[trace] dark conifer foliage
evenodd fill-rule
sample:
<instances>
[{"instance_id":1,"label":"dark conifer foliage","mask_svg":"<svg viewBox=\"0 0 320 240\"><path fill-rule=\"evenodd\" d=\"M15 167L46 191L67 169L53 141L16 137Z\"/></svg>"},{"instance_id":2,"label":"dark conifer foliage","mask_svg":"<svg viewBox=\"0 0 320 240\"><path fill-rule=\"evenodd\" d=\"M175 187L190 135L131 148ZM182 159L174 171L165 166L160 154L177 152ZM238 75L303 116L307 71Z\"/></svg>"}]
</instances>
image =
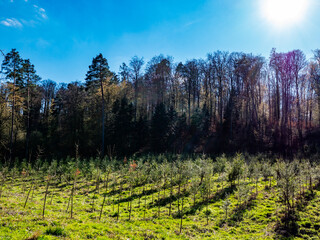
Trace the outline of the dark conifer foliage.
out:
<instances>
[{"instance_id":1,"label":"dark conifer foliage","mask_svg":"<svg viewBox=\"0 0 320 240\"><path fill-rule=\"evenodd\" d=\"M107 78L111 78L112 74L109 69L108 63L106 57L105 59L101 53L94 58L93 57L92 63L89 67L89 70L86 75L86 84L87 88L91 88L96 89L94 88L100 87L101 95L101 150L101 156L104 157L105 141L105 101L104 82L106 82Z\"/></svg>"},{"instance_id":2,"label":"dark conifer foliage","mask_svg":"<svg viewBox=\"0 0 320 240\"><path fill-rule=\"evenodd\" d=\"M14 123L16 119L15 113L17 109L16 104L16 91L17 86L21 85L22 73L23 68L22 65L23 62L19 54L16 50L17 49L12 49L5 57L4 61L3 61L1 70L5 75L6 79L10 80L12 82L8 85L9 89L10 97L9 103L11 106L11 117L10 132L9 161L10 162L13 160L14 156Z\"/></svg>"}]
</instances>

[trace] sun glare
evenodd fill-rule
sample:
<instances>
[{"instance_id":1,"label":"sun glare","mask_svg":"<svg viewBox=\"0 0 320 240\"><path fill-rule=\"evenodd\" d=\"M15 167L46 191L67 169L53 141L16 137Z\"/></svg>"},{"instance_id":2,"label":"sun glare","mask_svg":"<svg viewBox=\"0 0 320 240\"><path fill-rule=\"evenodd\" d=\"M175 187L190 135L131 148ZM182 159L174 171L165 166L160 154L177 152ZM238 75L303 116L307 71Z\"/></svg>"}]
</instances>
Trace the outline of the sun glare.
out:
<instances>
[{"instance_id":1,"label":"sun glare","mask_svg":"<svg viewBox=\"0 0 320 240\"><path fill-rule=\"evenodd\" d=\"M303 21L303 20L306 15L308 8L310 4L310 0L261 0L261 10L264 18L276 28L282 28L289 27L293 25L297 24Z\"/></svg>"}]
</instances>

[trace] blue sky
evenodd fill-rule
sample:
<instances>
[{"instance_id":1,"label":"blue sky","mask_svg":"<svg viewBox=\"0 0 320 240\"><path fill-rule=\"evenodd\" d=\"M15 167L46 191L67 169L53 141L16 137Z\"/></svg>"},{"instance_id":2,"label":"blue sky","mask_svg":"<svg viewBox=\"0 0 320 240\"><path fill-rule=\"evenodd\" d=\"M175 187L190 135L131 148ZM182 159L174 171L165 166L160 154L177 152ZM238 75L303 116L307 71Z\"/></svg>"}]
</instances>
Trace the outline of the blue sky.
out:
<instances>
[{"instance_id":1,"label":"blue sky","mask_svg":"<svg viewBox=\"0 0 320 240\"><path fill-rule=\"evenodd\" d=\"M124 0L76 0L0 0L0 48L6 52L13 48L17 49L23 58L29 58L35 66L38 73L43 79L51 79L58 82L82 81L94 56L101 52L108 60L111 70L117 72L122 62L129 62L130 58L136 55L143 57L146 62L156 55L161 54L173 56L176 62L194 58L205 58L206 54L217 50L240 51L268 56L273 46L279 51L287 51L295 49L302 49L308 57L312 57L312 50L320 48L320 18L317 14L320 9L320 0L314 0L309 8L304 21L280 31L276 29L262 17L259 3L264 0Z\"/></svg>"}]
</instances>

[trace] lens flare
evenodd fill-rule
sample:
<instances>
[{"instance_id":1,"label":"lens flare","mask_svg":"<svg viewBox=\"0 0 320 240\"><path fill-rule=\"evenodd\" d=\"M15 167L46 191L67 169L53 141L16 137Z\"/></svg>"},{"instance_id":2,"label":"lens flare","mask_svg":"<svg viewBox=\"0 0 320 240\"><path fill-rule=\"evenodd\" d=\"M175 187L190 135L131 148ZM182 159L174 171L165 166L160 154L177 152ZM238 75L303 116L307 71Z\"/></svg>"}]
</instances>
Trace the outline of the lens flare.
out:
<instances>
[{"instance_id":1,"label":"lens flare","mask_svg":"<svg viewBox=\"0 0 320 240\"><path fill-rule=\"evenodd\" d=\"M310 0L261 0L261 9L263 17L268 22L275 26L277 28L282 28L287 27L298 24L304 20L310 4Z\"/></svg>"}]
</instances>

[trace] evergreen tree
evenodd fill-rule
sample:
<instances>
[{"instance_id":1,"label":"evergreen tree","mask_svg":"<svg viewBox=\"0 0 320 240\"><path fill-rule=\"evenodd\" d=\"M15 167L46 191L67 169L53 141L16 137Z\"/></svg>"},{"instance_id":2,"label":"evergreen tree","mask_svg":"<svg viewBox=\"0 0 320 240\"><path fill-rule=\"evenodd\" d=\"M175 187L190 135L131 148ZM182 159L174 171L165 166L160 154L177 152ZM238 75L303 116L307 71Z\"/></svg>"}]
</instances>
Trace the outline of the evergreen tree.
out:
<instances>
[{"instance_id":1,"label":"evergreen tree","mask_svg":"<svg viewBox=\"0 0 320 240\"><path fill-rule=\"evenodd\" d=\"M31 130L30 128L32 119L31 110L33 106L33 95L32 93L36 90L36 86L37 82L41 79L36 73L36 71L33 64L31 64L29 59L25 60L23 60L22 67L21 83L21 87L24 91L23 92L25 96L24 106L26 110L25 119L26 132L25 151L25 155L26 159L29 159L29 148L30 134Z\"/></svg>"},{"instance_id":2,"label":"evergreen tree","mask_svg":"<svg viewBox=\"0 0 320 240\"><path fill-rule=\"evenodd\" d=\"M113 112L114 116L113 129L114 130L112 139L119 153L122 154L130 153L132 149L133 137L132 132L134 128L134 109L132 104L127 102L129 101L126 99L128 98L124 97L120 100L116 100L113 106Z\"/></svg>"},{"instance_id":3,"label":"evergreen tree","mask_svg":"<svg viewBox=\"0 0 320 240\"><path fill-rule=\"evenodd\" d=\"M101 94L101 104L102 108L101 119L101 127L102 125L101 132L101 157L104 157L105 129L105 105L104 92L104 88L103 84L106 79L112 77L113 75L109 69L109 67L106 57L105 59L101 53L94 58L93 57L92 63L89 67L89 70L86 75L86 84L87 88L96 88L100 86Z\"/></svg>"},{"instance_id":4,"label":"evergreen tree","mask_svg":"<svg viewBox=\"0 0 320 240\"><path fill-rule=\"evenodd\" d=\"M5 58L2 64L2 68L1 70L3 74L5 74L6 79L7 79L12 81L12 85L11 112L11 119L10 138L10 148L9 161L11 162L13 158L13 143L14 131L15 111L16 89L17 82L20 78L21 80L22 66L22 60L18 52L16 49L12 49L8 54L6 54Z\"/></svg>"},{"instance_id":5,"label":"evergreen tree","mask_svg":"<svg viewBox=\"0 0 320 240\"><path fill-rule=\"evenodd\" d=\"M164 103L159 103L155 108L155 112L152 118L151 125L151 142L153 151L158 152L163 152L167 150L167 137L169 126L169 120L165 107Z\"/></svg>"}]
</instances>

